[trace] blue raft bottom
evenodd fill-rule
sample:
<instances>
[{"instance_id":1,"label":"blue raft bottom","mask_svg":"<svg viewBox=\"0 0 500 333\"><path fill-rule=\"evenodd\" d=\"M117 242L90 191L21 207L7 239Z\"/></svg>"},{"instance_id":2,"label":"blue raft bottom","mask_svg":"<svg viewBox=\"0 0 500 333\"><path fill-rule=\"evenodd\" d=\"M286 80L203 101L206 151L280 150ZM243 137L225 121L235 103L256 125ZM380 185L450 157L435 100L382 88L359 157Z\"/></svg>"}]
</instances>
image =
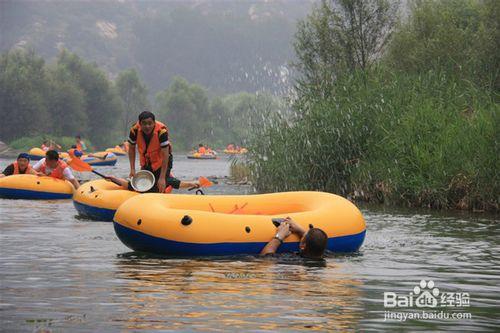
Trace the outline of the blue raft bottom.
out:
<instances>
[{"instance_id":1,"label":"blue raft bottom","mask_svg":"<svg viewBox=\"0 0 500 333\"><path fill-rule=\"evenodd\" d=\"M4 188L0 188L0 198L15 199L20 199L43 200L65 199L69 199L73 196L71 194L52 192L48 192L28 190L20 189Z\"/></svg>"},{"instance_id":2,"label":"blue raft bottom","mask_svg":"<svg viewBox=\"0 0 500 333\"><path fill-rule=\"evenodd\" d=\"M72 200L75 208L81 216L94 220L99 221L105 221L112 222L114 215L116 211L111 209L101 208L88 205Z\"/></svg>"},{"instance_id":3,"label":"blue raft bottom","mask_svg":"<svg viewBox=\"0 0 500 333\"><path fill-rule=\"evenodd\" d=\"M136 251L146 252L163 255L184 256L215 256L245 254L259 254L267 243L265 242L258 242L210 243L194 243L178 242L148 235L143 233L123 226L118 223L114 222L114 229L119 239L128 247ZM364 241L366 230L360 233L352 235L329 238L327 248L333 252L354 252L358 250ZM277 252L297 252L299 249L299 242L282 244Z\"/></svg>"}]
</instances>

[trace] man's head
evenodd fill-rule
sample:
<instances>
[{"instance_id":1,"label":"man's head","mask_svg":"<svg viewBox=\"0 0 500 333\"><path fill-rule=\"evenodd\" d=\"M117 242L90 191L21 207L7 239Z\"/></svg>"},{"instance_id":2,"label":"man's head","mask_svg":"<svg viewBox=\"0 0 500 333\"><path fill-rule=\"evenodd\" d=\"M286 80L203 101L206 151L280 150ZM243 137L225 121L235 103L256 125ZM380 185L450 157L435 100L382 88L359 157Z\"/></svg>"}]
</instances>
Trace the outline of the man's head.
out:
<instances>
[{"instance_id":1,"label":"man's head","mask_svg":"<svg viewBox=\"0 0 500 333\"><path fill-rule=\"evenodd\" d=\"M26 153L22 153L18 155L17 160L18 165L21 170L25 170L28 165L30 160L29 158L29 155Z\"/></svg>"},{"instance_id":2,"label":"man's head","mask_svg":"<svg viewBox=\"0 0 500 333\"><path fill-rule=\"evenodd\" d=\"M201 143L200 142L199 147L203 147L203 144Z\"/></svg>"},{"instance_id":3,"label":"man's head","mask_svg":"<svg viewBox=\"0 0 500 333\"><path fill-rule=\"evenodd\" d=\"M81 137L82 136L79 135L75 136L75 137L77 141L81 141Z\"/></svg>"},{"instance_id":4,"label":"man's head","mask_svg":"<svg viewBox=\"0 0 500 333\"><path fill-rule=\"evenodd\" d=\"M148 111L142 111L138 118L141 129L144 133L149 135L153 132L155 125L155 117L153 113Z\"/></svg>"},{"instance_id":5,"label":"man's head","mask_svg":"<svg viewBox=\"0 0 500 333\"><path fill-rule=\"evenodd\" d=\"M46 162L47 166L53 169L57 167L57 164L59 159L59 155L57 151L53 150L50 150L46 152Z\"/></svg>"},{"instance_id":6,"label":"man's head","mask_svg":"<svg viewBox=\"0 0 500 333\"><path fill-rule=\"evenodd\" d=\"M304 257L314 259L318 259L322 258L325 250L327 246L328 237L324 231L318 228L311 228L302 238L299 245L300 249L300 254Z\"/></svg>"}]
</instances>

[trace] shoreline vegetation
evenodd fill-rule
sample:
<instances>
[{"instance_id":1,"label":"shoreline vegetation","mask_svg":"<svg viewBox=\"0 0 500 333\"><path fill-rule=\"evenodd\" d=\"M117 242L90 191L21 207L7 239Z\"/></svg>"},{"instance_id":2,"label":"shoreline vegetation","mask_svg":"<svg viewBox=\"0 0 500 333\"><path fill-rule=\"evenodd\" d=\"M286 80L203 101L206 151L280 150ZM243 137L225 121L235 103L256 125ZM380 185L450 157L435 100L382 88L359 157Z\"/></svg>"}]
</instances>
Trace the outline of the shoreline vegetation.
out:
<instances>
[{"instance_id":1,"label":"shoreline vegetation","mask_svg":"<svg viewBox=\"0 0 500 333\"><path fill-rule=\"evenodd\" d=\"M498 51L500 12L500 0L425 0L411 1L402 16L397 2L386 0L324 0L317 2L306 18L298 22L293 44L295 52L293 89L281 98L265 93L240 93L217 96L201 85L176 77L152 99L135 69L122 71L113 81L99 67L64 49L53 63L47 63L32 50L12 49L0 55L0 138L13 150L38 147L44 139L52 139L67 149L78 134L96 150L115 146L127 137L129 127L142 109L150 109L170 127L175 152L188 151L200 143L222 148L231 142L249 148L244 159L231 161L230 176L232 181L250 183L259 192L318 190L339 194L352 200L394 206L500 212L500 106L500 55Z\"/></svg>"},{"instance_id":2,"label":"shoreline vegetation","mask_svg":"<svg viewBox=\"0 0 500 333\"><path fill-rule=\"evenodd\" d=\"M296 68L300 74L296 86L297 98L291 103L292 112L287 115L275 115L254 128L248 156L252 182L259 192L302 190L320 190L339 194L353 200L396 206L499 212L499 124L499 56L496 41L500 38L498 25L500 1L418 1L413 3L408 18L401 22L390 22L395 10L389 1L378 0L346 1L320 2L305 20L299 22L295 43L297 58ZM379 14L369 17L367 13L374 10Z\"/></svg>"}]
</instances>

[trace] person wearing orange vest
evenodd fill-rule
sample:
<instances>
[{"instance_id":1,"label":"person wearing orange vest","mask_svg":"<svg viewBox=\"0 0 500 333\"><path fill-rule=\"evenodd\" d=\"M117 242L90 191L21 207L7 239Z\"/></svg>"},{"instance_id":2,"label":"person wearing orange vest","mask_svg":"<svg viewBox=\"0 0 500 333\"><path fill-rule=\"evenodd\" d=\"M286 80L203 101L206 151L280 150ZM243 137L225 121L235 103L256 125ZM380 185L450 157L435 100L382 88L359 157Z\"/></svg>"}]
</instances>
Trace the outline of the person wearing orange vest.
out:
<instances>
[{"instance_id":1,"label":"person wearing orange vest","mask_svg":"<svg viewBox=\"0 0 500 333\"><path fill-rule=\"evenodd\" d=\"M156 192L163 193L168 186L172 186L175 190L181 186L181 181L175 178L170 176L171 171L173 164L172 148L169 139L167 127L162 123L155 120L154 114L148 111L143 111L138 118L138 122L131 128L128 141L130 146L129 151L130 172L129 176L132 178L135 174L136 145L139 156L141 170L147 170L152 172L155 176L155 185L150 192Z\"/></svg>"},{"instance_id":2,"label":"person wearing orange vest","mask_svg":"<svg viewBox=\"0 0 500 333\"><path fill-rule=\"evenodd\" d=\"M82 139L81 141L81 136L78 135L75 137L76 141L76 149L82 152L86 151L87 149L85 142Z\"/></svg>"},{"instance_id":3,"label":"person wearing orange vest","mask_svg":"<svg viewBox=\"0 0 500 333\"><path fill-rule=\"evenodd\" d=\"M78 150L76 145L72 145L70 149L67 151L71 158L81 158L79 157L83 156L83 152L79 150Z\"/></svg>"},{"instance_id":4,"label":"person wearing orange vest","mask_svg":"<svg viewBox=\"0 0 500 333\"><path fill-rule=\"evenodd\" d=\"M30 161L29 156L27 153L22 153L18 155L16 162L12 163L6 167L2 173L0 173L0 178L12 175L21 174L36 174L36 173L32 168L29 162Z\"/></svg>"},{"instance_id":5,"label":"person wearing orange vest","mask_svg":"<svg viewBox=\"0 0 500 333\"><path fill-rule=\"evenodd\" d=\"M57 151L53 150L46 151L46 157L37 162L33 167L39 176L48 176L59 179L65 179L72 183L76 190L79 186L79 183L74 176L71 171L68 165L63 161L59 159L59 155Z\"/></svg>"},{"instance_id":6,"label":"person wearing orange vest","mask_svg":"<svg viewBox=\"0 0 500 333\"><path fill-rule=\"evenodd\" d=\"M201 144L199 144L198 153L202 155L206 154L206 149L203 144L199 143Z\"/></svg>"}]
</instances>

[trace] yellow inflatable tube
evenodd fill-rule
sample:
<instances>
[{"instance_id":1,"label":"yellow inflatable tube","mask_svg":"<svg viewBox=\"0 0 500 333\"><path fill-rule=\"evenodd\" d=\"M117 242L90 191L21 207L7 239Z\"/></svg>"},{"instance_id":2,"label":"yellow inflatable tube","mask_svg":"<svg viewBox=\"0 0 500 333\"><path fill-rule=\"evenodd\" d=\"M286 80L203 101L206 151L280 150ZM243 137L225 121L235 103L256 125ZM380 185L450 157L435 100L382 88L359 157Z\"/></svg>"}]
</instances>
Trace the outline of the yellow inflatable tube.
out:
<instances>
[{"instance_id":1,"label":"yellow inflatable tube","mask_svg":"<svg viewBox=\"0 0 500 333\"><path fill-rule=\"evenodd\" d=\"M116 154L114 155L122 156L127 155L127 152L119 147L113 147L115 148L110 148L106 149L106 152L110 152Z\"/></svg>"},{"instance_id":2,"label":"yellow inflatable tube","mask_svg":"<svg viewBox=\"0 0 500 333\"><path fill-rule=\"evenodd\" d=\"M43 158L45 158L46 154L47 153L40 148L35 148L37 147L30 149L30 151L28 152L30 159L35 160L39 160ZM65 152L59 152L59 154L60 158L65 159L69 158L69 154Z\"/></svg>"},{"instance_id":3,"label":"yellow inflatable tube","mask_svg":"<svg viewBox=\"0 0 500 333\"><path fill-rule=\"evenodd\" d=\"M76 190L73 197L73 204L80 215L94 220L103 221L112 221L116 210L123 202L130 198L139 194L136 192L125 190L113 183L102 179L86 182Z\"/></svg>"},{"instance_id":4,"label":"yellow inflatable tube","mask_svg":"<svg viewBox=\"0 0 500 333\"><path fill-rule=\"evenodd\" d=\"M73 196L74 187L67 181L50 177L20 174L22 175L13 175L2 178L0 178L0 197L12 199L44 199L48 200L57 199L69 199Z\"/></svg>"},{"instance_id":5,"label":"yellow inflatable tube","mask_svg":"<svg viewBox=\"0 0 500 333\"><path fill-rule=\"evenodd\" d=\"M328 236L328 249L337 252L348 252L357 251L363 242L365 234L365 223L361 212L349 201L339 196L322 192L286 192L271 194L232 196L195 196L172 194L168 196L157 194L145 194L131 198L123 203L118 209L114 218L115 231L122 242L133 250L171 255L206 255L257 254L276 233L276 228L272 222L272 218L289 216L305 228L316 227L325 231ZM297 251L299 242L297 236L291 235L280 248L280 251Z\"/></svg>"}]
</instances>

